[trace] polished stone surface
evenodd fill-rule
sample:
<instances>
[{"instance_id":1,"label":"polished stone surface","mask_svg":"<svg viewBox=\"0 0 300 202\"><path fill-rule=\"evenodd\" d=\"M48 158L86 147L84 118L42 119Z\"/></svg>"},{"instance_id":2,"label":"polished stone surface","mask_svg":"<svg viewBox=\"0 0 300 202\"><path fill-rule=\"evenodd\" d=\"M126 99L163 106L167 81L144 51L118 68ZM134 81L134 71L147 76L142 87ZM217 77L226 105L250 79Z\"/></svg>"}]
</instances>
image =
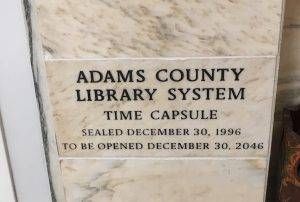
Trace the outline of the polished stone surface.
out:
<instances>
[{"instance_id":1,"label":"polished stone surface","mask_svg":"<svg viewBox=\"0 0 300 202\"><path fill-rule=\"evenodd\" d=\"M38 29L41 35L44 53L46 58L92 58L127 57L187 57L210 56L242 56L277 55L282 5L280 0L228 0L224 1L212 0L165 1L157 0L144 1L134 0L125 1L111 0L74 0L70 1L64 0L37 0L37 11Z\"/></svg>"},{"instance_id":2,"label":"polished stone surface","mask_svg":"<svg viewBox=\"0 0 300 202\"><path fill-rule=\"evenodd\" d=\"M142 201L147 202L180 202L184 201L189 202L201 201L210 202L226 202L230 201L235 202L262 202L264 193L264 181L266 169L266 160L204 160L198 159L178 160L170 159L166 160L142 159L128 160L130 159L116 160L88 160L80 159L78 160L61 160L61 167L63 175L66 198L66 202L79 202L83 201L96 202L138 202Z\"/></svg>"},{"instance_id":3,"label":"polished stone surface","mask_svg":"<svg viewBox=\"0 0 300 202\"><path fill-rule=\"evenodd\" d=\"M238 157L242 156L253 157L267 157L269 141L276 59L271 57L267 58L234 58L192 59L181 60L175 59L145 59L133 60L129 59L109 60L73 60L50 61L46 62L48 85L54 120L60 156L78 157L99 156L199 156L207 157L222 156ZM235 77L230 71L225 74L226 81L220 81L220 74L216 74L216 80L192 82L187 81L162 83L157 81L155 77L157 71L165 68L170 70L177 69L184 70L188 68L192 69L203 68L209 70L217 67L244 68L244 71L240 74L239 81L235 81ZM91 70L101 71L104 75L109 69L115 75L115 71L120 69L124 71L129 69L134 70L145 69L146 81L141 83L103 83L76 83L80 70L87 73ZM129 101L94 101L79 101L75 90L80 90L80 99L87 99L86 90L90 89L93 93L93 89L113 89L120 94L125 89L136 89L142 89L153 88L157 89L157 93L153 95L153 100L147 100L149 96L144 96L145 100ZM149 149L145 147L140 150L105 149L103 145L99 150L98 145L104 143L121 143L127 142L144 144L162 142L183 142L187 143L191 142L210 143L210 149ZM230 95L226 89L223 100L216 100L216 93L211 93L209 100L206 96L206 92L201 94L202 98L196 101L192 93L186 95L186 100L182 100L182 94L176 91L177 99L172 101L168 100L168 92L169 88L184 89L205 88L215 87L230 88L235 89L236 95L242 87L244 91L243 99L227 99ZM160 113L154 117L162 117L162 111L181 110L217 110L217 119L199 119L195 120L167 119L153 120L150 115L153 111L159 109ZM171 128L189 129L189 135L130 135L126 133L127 129L144 129ZM143 114L142 120L107 120L104 110L118 111L141 110ZM95 135L97 129L121 129L124 133L120 136L87 135L81 131L91 129ZM216 135L216 129L227 128L240 129L241 133L237 135ZM194 128L201 129L206 128L209 135L195 136ZM215 148L215 144L225 142L229 143L229 148L225 150ZM91 150L79 147L81 143L93 143L95 148ZM238 143L255 144L254 148L238 148ZM66 144L74 143L78 145L77 149L64 148ZM257 148L257 144L263 144L263 148ZM129 93L133 99L133 93L129 90Z\"/></svg>"},{"instance_id":4,"label":"polished stone surface","mask_svg":"<svg viewBox=\"0 0 300 202\"><path fill-rule=\"evenodd\" d=\"M276 61L280 36L282 0L208 0L169 0L165 1L159 0L140 1L136 0L121 1L115 0L36 0L34 5L36 16L33 20L35 36L34 40L37 52L41 56L35 70L44 112L43 121L45 125L51 179L56 200L60 202L94 201L113 202L125 201L130 202L150 201L157 202L205 201L210 202L262 202L264 198L269 151L270 131L272 120L272 104L276 79ZM145 68L151 75L156 68L163 66L177 66L178 68L198 66L232 68L245 68L245 74L240 82L234 82L230 76L227 82L188 83L183 82L184 87L200 87L213 85L220 88L232 86L247 88L246 100L240 101L185 101L165 102L163 93L156 101L140 102L122 102L110 103L88 102L79 103L74 101L74 90L79 89L108 87L115 89L141 87L158 87L164 90L171 87L183 87L178 83L171 83L163 85L150 79L143 84L75 84L78 71L94 68L98 70L135 68ZM119 141L129 139L118 137L84 137L79 133L83 127L89 128L114 127L126 128L161 127L209 128L211 133L218 127L242 127L242 135L238 137L217 137L213 135L206 137L156 137L130 138L136 141L154 141L227 142L231 145L237 142L264 143L263 149L229 150L139 151L104 151L84 150L64 151L61 144L65 142L71 143L109 141ZM193 109L203 108L207 109L216 108L220 111L219 120L201 121L150 121L146 119L140 123L125 121L116 124L103 120L102 109L142 109L148 112L159 107L169 110L187 107ZM290 82L288 75L279 79L281 83ZM292 56L297 60L297 54Z\"/></svg>"}]
</instances>

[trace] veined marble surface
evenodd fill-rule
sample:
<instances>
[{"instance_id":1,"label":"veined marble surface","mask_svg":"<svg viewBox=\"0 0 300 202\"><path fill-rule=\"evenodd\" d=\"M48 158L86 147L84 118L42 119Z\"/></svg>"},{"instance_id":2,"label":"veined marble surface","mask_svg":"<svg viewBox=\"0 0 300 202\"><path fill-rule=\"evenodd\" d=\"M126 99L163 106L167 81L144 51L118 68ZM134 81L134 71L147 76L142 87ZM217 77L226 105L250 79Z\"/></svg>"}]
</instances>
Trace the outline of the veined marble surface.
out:
<instances>
[{"instance_id":1,"label":"veined marble surface","mask_svg":"<svg viewBox=\"0 0 300 202\"><path fill-rule=\"evenodd\" d=\"M78 160L61 160L61 167L63 175L66 198L66 202L141 202L197 202L262 202L264 193L264 181L266 170L266 160L203 160L199 159L173 160L165 160L141 159L131 160L127 159L119 160L88 160L80 159Z\"/></svg>"},{"instance_id":2,"label":"veined marble surface","mask_svg":"<svg viewBox=\"0 0 300 202\"><path fill-rule=\"evenodd\" d=\"M123 57L187 57L210 56L240 56L277 55L280 26L282 4L281 0L174 0L149 0L145 1L135 0L122 1L116 0L36 0L37 10L38 30L42 38L43 51L46 59L75 58L100 58Z\"/></svg>"},{"instance_id":3,"label":"veined marble surface","mask_svg":"<svg viewBox=\"0 0 300 202\"><path fill-rule=\"evenodd\" d=\"M50 99L52 104L55 132L60 155L69 157L106 156L114 157L127 156L191 156L214 157L226 156L237 157L268 157L271 117L276 58L272 57L262 58L241 58L187 59L183 60L173 59L139 59L135 60L129 59L101 60L71 60L47 61L46 66ZM225 75L226 80L222 81L188 82L190 81L160 83L155 78L155 72L161 69L181 69L184 73L187 68L192 70L204 68L208 70L215 68L244 68L239 81L235 81L235 77L229 72ZM102 101L78 102L75 91L80 89L81 99L86 99L86 89L98 89L103 90L108 89L114 89L120 94L123 89L137 89L156 88L157 92L152 100L146 100L130 101ZM87 73L91 70L101 71L104 75L107 70L114 72L120 69L124 71L130 69L135 71L141 68L144 69L146 81L141 83L131 83L127 82L115 83L76 83L78 75L81 70ZM159 109L161 118L163 110L171 112L171 110L203 110L214 109L218 111L217 120L165 119L155 120L150 118L150 112ZM238 89L245 88L245 99L239 100L217 100L215 94L210 95L211 99L207 100L202 92L202 99L196 101L192 99L192 88L209 88L213 87L232 88ZM185 143L194 142L209 143L209 149L148 149L147 144L157 142L180 142ZM189 135L126 135L127 129L146 129L170 128L189 129ZM142 110L142 120L108 120L104 114L105 110L119 111ZM121 143L139 143L145 146L143 150L129 149L125 150L119 149L99 149L97 144L108 143ZM81 130L95 130L121 129L125 132L121 136L86 135ZM170 88L190 89L190 93L186 95L186 100L182 100L182 95L176 90L177 99L170 102L168 92ZM91 150L77 148L73 150L65 148L64 144L74 143L78 145L89 142L93 143L95 148ZM227 128L240 129L240 135L216 135L217 128ZM203 128L207 129L209 136L194 135L194 127L200 130ZM239 148L238 143L254 145L263 144L263 148ZM228 142L230 149L215 149L217 143ZM133 97L133 93L129 90L129 94ZM224 97L228 97L226 91Z\"/></svg>"},{"instance_id":4,"label":"veined marble surface","mask_svg":"<svg viewBox=\"0 0 300 202\"><path fill-rule=\"evenodd\" d=\"M94 201L113 202L170 202L194 201L221 202L261 202L264 198L269 136L271 122L273 91L281 23L282 0L130 0L126 1L116 0L35 0L37 25L34 30L41 39L41 47L37 47L46 63L45 68L42 60L37 66L37 81L41 89L48 128L50 167L56 199L60 202ZM241 83L249 89L252 96L244 103L239 102L235 105L226 103L222 116L226 117L226 126L238 126L239 121L248 133L244 137L230 140L262 141L266 144L264 150L237 153L231 152L225 155L221 152L217 153L154 153L137 158L129 159L122 153L114 154L94 152L62 153L56 144L62 141L83 141L77 132L82 126L104 126L96 111L103 106L99 104L83 105L79 107L73 102L70 94L74 89L75 74L79 67L85 68L89 65L100 65L99 59L118 58L133 58L141 58L150 58L187 57L212 57L210 58L199 58L206 64L237 66L244 65L250 75ZM213 105L220 107L218 102L199 105L193 103L186 104L194 108ZM170 109L178 107L164 103L159 100L160 104ZM148 110L151 103L137 106ZM122 104L109 107L116 108L126 106ZM218 123L209 125L214 127L223 126ZM136 103L125 107L137 108ZM160 124L168 126L169 123L161 122ZM233 59L226 56L240 56ZM194 127L195 124L191 122L188 126ZM88 112L90 116L81 116ZM236 85L234 82L225 85ZM149 127L151 123L143 123ZM222 83L217 86L223 87ZM133 127L129 124L125 126Z\"/></svg>"}]
</instances>

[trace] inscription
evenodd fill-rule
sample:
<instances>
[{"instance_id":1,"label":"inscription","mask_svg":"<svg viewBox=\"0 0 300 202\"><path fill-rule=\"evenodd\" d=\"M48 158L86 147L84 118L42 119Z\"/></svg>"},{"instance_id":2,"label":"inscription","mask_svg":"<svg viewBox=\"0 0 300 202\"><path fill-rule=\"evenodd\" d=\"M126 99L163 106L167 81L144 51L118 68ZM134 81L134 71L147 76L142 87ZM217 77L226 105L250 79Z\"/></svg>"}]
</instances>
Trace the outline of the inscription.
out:
<instances>
[{"instance_id":1,"label":"inscription","mask_svg":"<svg viewBox=\"0 0 300 202\"><path fill-rule=\"evenodd\" d=\"M270 118L264 118L271 113L272 94L275 60L271 58L227 59L215 59L206 59L167 60L159 59L125 59L90 61L64 61L48 64L47 69L51 94L50 98L53 105L59 151L61 156L209 156L263 156L267 154ZM64 65L63 72L60 66Z\"/></svg>"}]
</instances>

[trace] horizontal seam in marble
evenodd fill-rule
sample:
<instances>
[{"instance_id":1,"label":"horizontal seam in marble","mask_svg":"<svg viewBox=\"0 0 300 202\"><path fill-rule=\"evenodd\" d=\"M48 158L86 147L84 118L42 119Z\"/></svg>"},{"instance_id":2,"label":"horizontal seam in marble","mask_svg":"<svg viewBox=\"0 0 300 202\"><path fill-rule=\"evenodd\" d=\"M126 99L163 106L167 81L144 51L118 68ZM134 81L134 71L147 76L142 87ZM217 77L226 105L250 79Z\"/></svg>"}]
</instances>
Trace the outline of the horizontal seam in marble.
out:
<instances>
[{"instance_id":1,"label":"horizontal seam in marble","mask_svg":"<svg viewBox=\"0 0 300 202\"><path fill-rule=\"evenodd\" d=\"M55 61L77 61L88 60L92 61L97 60L101 61L102 60L146 60L144 59L153 60L177 60L196 59L221 59L225 58L232 59L259 58L275 58L278 56L271 55L267 55L265 56L216 56L198 57L139 57L135 58L133 57L115 58L72 58L66 58L48 59L44 59L45 62L50 61L48 62Z\"/></svg>"},{"instance_id":2,"label":"horizontal seam in marble","mask_svg":"<svg viewBox=\"0 0 300 202\"><path fill-rule=\"evenodd\" d=\"M268 158L266 157L59 157L59 160L265 160Z\"/></svg>"}]
</instances>

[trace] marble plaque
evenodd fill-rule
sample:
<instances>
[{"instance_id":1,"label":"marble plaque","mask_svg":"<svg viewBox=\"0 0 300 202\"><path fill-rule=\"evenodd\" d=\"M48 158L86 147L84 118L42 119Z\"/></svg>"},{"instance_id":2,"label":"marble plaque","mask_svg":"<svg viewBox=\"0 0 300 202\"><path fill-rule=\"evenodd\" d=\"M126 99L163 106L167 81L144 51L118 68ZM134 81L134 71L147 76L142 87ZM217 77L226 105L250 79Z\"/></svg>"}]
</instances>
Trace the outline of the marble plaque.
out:
<instances>
[{"instance_id":1,"label":"marble plaque","mask_svg":"<svg viewBox=\"0 0 300 202\"><path fill-rule=\"evenodd\" d=\"M49 172L54 201L78 202L83 201L124 202L147 201L156 202L207 201L260 202L264 200L270 149L273 109L277 72L283 2L279 0L230 0L226 1L210 0L176 0L172 1L152 0L147 1L131 0L126 1L110 0L36 0L31 7L32 41L34 71L39 94Z\"/></svg>"},{"instance_id":2,"label":"marble plaque","mask_svg":"<svg viewBox=\"0 0 300 202\"><path fill-rule=\"evenodd\" d=\"M50 98L52 105L58 149L61 156L77 157L102 156L126 156L130 157L141 156L202 156L207 157L230 156L267 157L268 150L274 80L276 62L274 58L255 58L173 59L116 59L112 60L48 61L46 67Z\"/></svg>"}]
</instances>

